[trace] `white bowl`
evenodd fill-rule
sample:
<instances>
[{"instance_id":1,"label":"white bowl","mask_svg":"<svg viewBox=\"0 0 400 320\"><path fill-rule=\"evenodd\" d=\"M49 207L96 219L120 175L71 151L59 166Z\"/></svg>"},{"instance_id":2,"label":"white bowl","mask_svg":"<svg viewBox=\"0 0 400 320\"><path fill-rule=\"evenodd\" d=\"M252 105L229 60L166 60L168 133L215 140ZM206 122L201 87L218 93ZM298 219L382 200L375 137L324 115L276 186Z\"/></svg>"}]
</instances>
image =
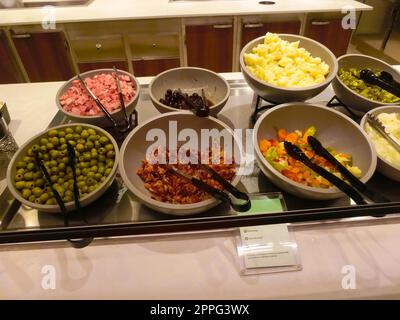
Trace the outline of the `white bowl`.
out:
<instances>
[{"instance_id":1,"label":"white bowl","mask_svg":"<svg viewBox=\"0 0 400 320\"><path fill-rule=\"evenodd\" d=\"M354 91L342 82L337 74L332 82L332 86L338 99L347 106L362 113L368 112L370 110L384 105L388 106L395 105L392 103L385 103L369 99ZM373 57L359 54L347 54L338 58L338 68L346 70L350 68L365 69L365 68L376 69L382 71L386 71L392 74L395 80L400 81L400 73L390 65L383 61Z\"/></svg>"},{"instance_id":2,"label":"white bowl","mask_svg":"<svg viewBox=\"0 0 400 320\"><path fill-rule=\"evenodd\" d=\"M383 158L379 156L378 152L377 154L378 158L377 169L378 171L388 178L396 181L400 181L400 170L398 166L397 168ZM382 106L380 107L379 107L369 111L368 113L372 114L377 115L381 113L400 113L400 106ZM365 116L361 119L360 125L365 131L365 128L367 121L366 119L367 115L363 115Z\"/></svg>"},{"instance_id":3,"label":"white bowl","mask_svg":"<svg viewBox=\"0 0 400 320\"><path fill-rule=\"evenodd\" d=\"M202 212L212 208L220 202L212 197L201 202L190 204L175 204L159 201L152 198L150 192L144 187L144 183L136 172L141 166L142 162L146 157L146 151L155 142L151 139L145 139L151 129L160 130L167 133L167 142L170 130L169 125L170 121L177 121L177 133L184 129L193 129L199 136L198 142L201 143L200 133L202 129L214 129L221 130L226 129L228 133L230 141L234 143L235 151L234 158L239 167L234 178L231 183L235 186L239 181L240 168L243 166L241 146L233 135L232 131L229 127L219 120L212 117L197 117L189 111L175 111L157 116L143 123L132 131L126 138L121 147L121 157L119 165L119 169L122 179L129 190L142 202L147 206L157 211L173 215L190 215ZM177 148L181 147L178 143Z\"/></svg>"},{"instance_id":4,"label":"white bowl","mask_svg":"<svg viewBox=\"0 0 400 320\"><path fill-rule=\"evenodd\" d=\"M284 40L291 42L300 41L299 47L304 48L314 57L320 57L322 61L329 65L330 70L324 81L316 85L302 88L286 88L273 85L259 79L249 71L244 61L244 55L251 52L254 47L264 42L265 36L257 38L245 45L240 54L240 65L244 78L250 87L254 90L256 94L269 101L277 103L283 103L297 101L305 101L319 94L329 85L336 75L338 69L335 55L326 47L314 40L297 35L289 34L279 34L279 37Z\"/></svg>"},{"instance_id":5,"label":"white bowl","mask_svg":"<svg viewBox=\"0 0 400 320\"><path fill-rule=\"evenodd\" d=\"M327 189L306 186L296 182L288 178L275 169L263 156L258 143L262 139L276 139L276 128L284 128L289 132L296 130L303 130L312 125L316 127L317 131L317 137L325 147L331 147L338 151L344 152L353 156L354 165L358 166L362 171L361 181L366 182L371 178L376 168L377 160L375 149L365 133L357 123L339 112L324 106L314 104L300 103L288 103L273 108L265 112L257 121L254 128L253 137L253 141L255 149L255 158L260 168L267 177L278 187L296 196L304 198L318 200L339 198L344 195L341 191L335 187Z\"/></svg>"},{"instance_id":6,"label":"white bowl","mask_svg":"<svg viewBox=\"0 0 400 320\"><path fill-rule=\"evenodd\" d=\"M60 209L58 205L48 205L35 203L23 198L15 187L14 182L16 171L15 163L26 155L28 149L33 145L39 142L41 138L45 136L49 130L71 127L81 126L84 128L91 128L105 136L110 140L114 147L115 153L115 158L114 165L111 172L98 188L92 192L79 199L80 201L81 207L85 207L99 198L112 184L116 175L119 157L118 145L114 139L109 133L102 129L93 125L76 123L71 123L50 128L34 136L22 145L15 154L11 160L7 170L7 184L10 191L15 198L20 202L39 211L48 212L60 212ZM75 202L73 201L65 203L66 210L69 211L75 210Z\"/></svg>"},{"instance_id":7,"label":"white bowl","mask_svg":"<svg viewBox=\"0 0 400 320\"><path fill-rule=\"evenodd\" d=\"M149 94L152 102L159 112L162 113L177 111L178 109L168 106L160 102L160 99L165 97L165 94L168 89L174 90L180 88L182 91L190 94L195 92L200 93L202 88L204 89L206 98L215 103L210 108L210 114L216 116L222 109L228 100L230 92L230 87L227 81L219 74L206 69L193 67L180 67L164 71L153 78L149 85Z\"/></svg>"},{"instance_id":8,"label":"white bowl","mask_svg":"<svg viewBox=\"0 0 400 320\"><path fill-rule=\"evenodd\" d=\"M67 81L61 86L56 95L56 104L59 110L65 114L68 118L74 122L81 123L85 123L95 125L101 127L110 127L111 125L109 120L102 113L98 115L92 116L83 116L68 112L61 106L60 102L60 98L72 85L72 81L77 80L77 75ZM133 112L138 102L140 94L140 85L136 78L131 74L127 72L122 70L118 70L118 74L123 75L129 76L132 81L132 83L135 87L136 93L134 97L130 101L125 104L126 108L126 111L128 115ZM112 73L115 71L109 67L104 69L98 69L85 72L86 73L81 73L82 80L83 79L94 76L98 74L107 74ZM110 113L118 123L120 123L125 119L123 111L121 108Z\"/></svg>"}]
</instances>

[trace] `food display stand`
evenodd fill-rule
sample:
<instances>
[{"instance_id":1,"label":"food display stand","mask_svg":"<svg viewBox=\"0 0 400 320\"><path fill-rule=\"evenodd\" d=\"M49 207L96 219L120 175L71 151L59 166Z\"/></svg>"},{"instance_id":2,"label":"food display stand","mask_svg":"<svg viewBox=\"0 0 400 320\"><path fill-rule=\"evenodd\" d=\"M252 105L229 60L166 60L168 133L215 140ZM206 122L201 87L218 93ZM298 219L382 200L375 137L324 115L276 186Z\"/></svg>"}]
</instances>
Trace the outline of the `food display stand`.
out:
<instances>
[{"instance_id":1,"label":"food display stand","mask_svg":"<svg viewBox=\"0 0 400 320\"><path fill-rule=\"evenodd\" d=\"M253 214L239 214L222 204L202 214L180 217L158 213L142 205L126 188L118 176L111 188L98 200L84 209L82 214L69 214L69 226L65 227L63 218L58 214L39 212L34 209L22 206L5 191L1 198L2 204L1 220L0 243L14 243L89 238L96 238L198 231L235 228L247 226L289 223L295 225L322 223L328 221L340 222L364 219L370 221L378 221L397 218L400 208L400 194L397 187L397 182L391 181L376 172L368 185L386 195L392 202L359 206L352 203L346 196L336 200L322 201L305 200L286 193L274 186L260 171L255 163L246 176L242 176L239 188L244 191L253 194L261 193L266 194L281 193L288 209L282 212L268 212ZM254 123L254 113L260 102L243 79L241 73L224 74L232 88L228 102L217 118L236 129L251 129ZM148 90L149 78L140 78L142 91L137 108L139 123L159 114L149 99ZM68 122L61 112L55 110L46 110L52 119L45 124L50 127ZM327 105L335 95L330 87L309 102ZM15 115L22 106L15 106L10 103L11 118L15 119ZM334 105L336 109L348 114L344 106ZM34 128L38 131L44 128Z\"/></svg>"},{"instance_id":2,"label":"food display stand","mask_svg":"<svg viewBox=\"0 0 400 320\"><path fill-rule=\"evenodd\" d=\"M324 202L301 200L278 190L260 173L256 171L242 182L250 193L279 191L283 196L289 211L274 214L232 215L227 211L214 211L190 217L177 218L156 213L143 208L124 189L117 185L110 189L112 195L121 190L125 211L109 211L107 216L88 211L87 224L79 217L72 218L74 225L66 229L60 216L24 209L4 193L1 198L1 228L0 237L2 298L69 299L181 299L184 291L186 299L269 299L398 298L398 263L399 205L395 202L367 208L351 205L347 198ZM238 257L237 244L238 226L289 222L299 251L301 267L297 272L280 272L272 274L255 274L249 277L241 277L241 262ZM48 126L53 126L62 122L54 104L54 97L62 82L0 86L1 96L7 103L11 118L10 129L19 145ZM231 95L219 119L234 119L240 128L251 127L252 107L257 99L245 83L240 73L222 74L231 84ZM149 100L147 88L150 78L139 78L143 91L137 109L140 122L159 114ZM399 199L396 184L376 173L370 183L395 200ZM54 290L44 290L41 284L46 266L54 267L58 279ZM72 237L97 236L88 246L77 251L66 240ZM356 288L343 289L342 284L348 266L356 270ZM335 95L329 86L324 92L311 101L325 104ZM109 203L103 198L97 203L114 207L117 197L113 197Z\"/></svg>"}]
</instances>

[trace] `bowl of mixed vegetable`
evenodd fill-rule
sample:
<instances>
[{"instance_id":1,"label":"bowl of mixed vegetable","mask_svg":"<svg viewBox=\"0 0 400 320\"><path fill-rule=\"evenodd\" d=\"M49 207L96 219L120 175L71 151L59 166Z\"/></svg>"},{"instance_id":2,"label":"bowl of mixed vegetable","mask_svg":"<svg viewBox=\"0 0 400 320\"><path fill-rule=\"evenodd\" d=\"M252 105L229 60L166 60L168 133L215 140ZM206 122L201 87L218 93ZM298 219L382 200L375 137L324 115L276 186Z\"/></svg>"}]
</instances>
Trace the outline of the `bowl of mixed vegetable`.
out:
<instances>
[{"instance_id":1,"label":"bowl of mixed vegetable","mask_svg":"<svg viewBox=\"0 0 400 320\"><path fill-rule=\"evenodd\" d=\"M395 81L400 82L400 73L390 65L383 61L369 56L358 54L348 54L338 58L338 72L332 83L333 88L338 99L347 106L353 109L364 113L376 107L388 105L400 105L400 98L390 93L376 85L368 84L360 78L360 74L361 70L369 70L379 77L382 71L390 73Z\"/></svg>"},{"instance_id":2,"label":"bowl of mixed vegetable","mask_svg":"<svg viewBox=\"0 0 400 320\"><path fill-rule=\"evenodd\" d=\"M368 181L374 173L377 162L377 157L374 149L366 134L355 122L344 115L327 107L314 104L300 103L291 103L278 106L267 111L258 119L254 127L253 140L255 148L255 158L261 170L275 185L292 194L299 197L318 200L332 199L342 197L343 193L329 182L304 165L287 154L284 147L284 142L288 141L299 147L312 162L324 168L340 178L344 179L333 165L323 158L318 156L308 144L308 136L315 136L332 155L357 177L364 182Z\"/></svg>"},{"instance_id":3,"label":"bowl of mixed vegetable","mask_svg":"<svg viewBox=\"0 0 400 320\"><path fill-rule=\"evenodd\" d=\"M36 135L22 145L12 159L7 170L7 183L10 191L17 200L30 207L46 212L61 212L54 195L53 190L57 191L61 198L67 211L75 210L73 170L69 160L74 158L74 164L76 175L76 184L79 191L79 201L82 208L99 198L111 185L116 175L119 157L119 152L117 144L113 137L106 131L98 127L86 124L64 124L48 129ZM50 177L50 182L45 176L39 165L39 159L45 167ZM76 155L72 158L67 144L71 146Z\"/></svg>"}]
</instances>

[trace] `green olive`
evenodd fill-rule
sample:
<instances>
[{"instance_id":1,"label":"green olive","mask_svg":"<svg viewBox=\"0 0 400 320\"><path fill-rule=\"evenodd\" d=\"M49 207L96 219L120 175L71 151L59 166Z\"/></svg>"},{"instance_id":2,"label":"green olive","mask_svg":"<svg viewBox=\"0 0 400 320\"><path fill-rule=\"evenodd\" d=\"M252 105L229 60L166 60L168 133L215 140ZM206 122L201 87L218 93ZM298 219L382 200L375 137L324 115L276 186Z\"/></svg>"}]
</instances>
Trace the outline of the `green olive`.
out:
<instances>
[{"instance_id":1,"label":"green olive","mask_svg":"<svg viewBox=\"0 0 400 320\"><path fill-rule=\"evenodd\" d=\"M42 178L38 178L40 179L36 179L35 182L35 186L38 187L43 187L45 184L45 180Z\"/></svg>"},{"instance_id":2,"label":"green olive","mask_svg":"<svg viewBox=\"0 0 400 320\"><path fill-rule=\"evenodd\" d=\"M48 202L46 201L49 199L49 195L48 193L44 193L40 195L40 199L42 203Z\"/></svg>"},{"instance_id":3,"label":"green olive","mask_svg":"<svg viewBox=\"0 0 400 320\"><path fill-rule=\"evenodd\" d=\"M115 157L115 152L112 150L111 150L107 152L107 158L112 159L116 158Z\"/></svg>"},{"instance_id":4,"label":"green olive","mask_svg":"<svg viewBox=\"0 0 400 320\"><path fill-rule=\"evenodd\" d=\"M80 135L83 139L87 139L89 137L89 133L88 130L84 129L80 134Z\"/></svg>"},{"instance_id":5,"label":"green olive","mask_svg":"<svg viewBox=\"0 0 400 320\"><path fill-rule=\"evenodd\" d=\"M26 186L26 185L25 181L17 181L15 184L16 189L21 190L25 188Z\"/></svg>"},{"instance_id":6,"label":"green olive","mask_svg":"<svg viewBox=\"0 0 400 320\"><path fill-rule=\"evenodd\" d=\"M53 130L55 129L51 130L48 132L48 136L51 137L56 137L58 134L57 130Z\"/></svg>"},{"instance_id":7,"label":"green olive","mask_svg":"<svg viewBox=\"0 0 400 320\"><path fill-rule=\"evenodd\" d=\"M81 134L80 133L82 132L83 128L80 126L76 126L75 129L75 133Z\"/></svg>"},{"instance_id":8,"label":"green olive","mask_svg":"<svg viewBox=\"0 0 400 320\"><path fill-rule=\"evenodd\" d=\"M33 189L35 187L35 183L33 181L29 181L25 183L25 188L29 189Z\"/></svg>"},{"instance_id":9,"label":"green olive","mask_svg":"<svg viewBox=\"0 0 400 320\"><path fill-rule=\"evenodd\" d=\"M27 166L26 162L22 161L18 161L16 164L16 168L26 168L26 164Z\"/></svg>"},{"instance_id":10,"label":"green olive","mask_svg":"<svg viewBox=\"0 0 400 320\"><path fill-rule=\"evenodd\" d=\"M54 145L50 142L46 144L46 147L49 151L50 150L54 149Z\"/></svg>"},{"instance_id":11,"label":"green olive","mask_svg":"<svg viewBox=\"0 0 400 320\"><path fill-rule=\"evenodd\" d=\"M43 192L43 190L41 188L37 187L33 188L32 191L33 195L35 195L35 197L40 197L40 196Z\"/></svg>"},{"instance_id":12,"label":"green olive","mask_svg":"<svg viewBox=\"0 0 400 320\"><path fill-rule=\"evenodd\" d=\"M23 189L22 192L22 197L25 199L30 199L28 198L32 195L32 191L29 189Z\"/></svg>"},{"instance_id":13,"label":"green olive","mask_svg":"<svg viewBox=\"0 0 400 320\"><path fill-rule=\"evenodd\" d=\"M33 173L31 172L26 172L24 175L24 179L29 181L33 179Z\"/></svg>"}]
</instances>

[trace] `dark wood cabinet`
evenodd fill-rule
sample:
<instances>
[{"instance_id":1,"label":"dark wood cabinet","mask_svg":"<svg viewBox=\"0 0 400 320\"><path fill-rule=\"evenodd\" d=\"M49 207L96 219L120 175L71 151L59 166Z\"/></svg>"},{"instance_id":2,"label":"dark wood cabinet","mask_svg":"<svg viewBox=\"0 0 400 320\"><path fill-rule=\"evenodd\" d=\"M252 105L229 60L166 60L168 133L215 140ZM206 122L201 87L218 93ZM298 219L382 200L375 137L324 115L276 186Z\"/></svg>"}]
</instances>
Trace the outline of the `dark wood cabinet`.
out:
<instances>
[{"instance_id":1,"label":"dark wood cabinet","mask_svg":"<svg viewBox=\"0 0 400 320\"><path fill-rule=\"evenodd\" d=\"M242 28L241 47L243 48L247 43L256 38L263 36L268 32L284 34L299 34L301 25L300 21L289 21L288 22L284 22L252 23L243 23Z\"/></svg>"},{"instance_id":2,"label":"dark wood cabinet","mask_svg":"<svg viewBox=\"0 0 400 320\"><path fill-rule=\"evenodd\" d=\"M190 25L186 26L186 37L187 57L188 65L191 66L206 68L218 72L228 72L232 71L233 43L233 23L224 24L204 25Z\"/></svg>"},{"instance_id":3,"label":"dark wood cabinet","mask_svg":"<svg viewBox=\"0 0 400 320\"><path fill-rule=\"evenodd\" d=\"M127 62L125 61L94 61L90 62L79 62L78 64L78 68L81 73L92 70L97 69L107 68L111 68L115 67L120 70L129 71Z\"/></svg>"},{"instance_id":4,"label":"dark wood cabinet","mask_svg":"<svg viewBox=\"0 0 400 320\"><path fill-rule=\"evenodd\" d=\"M13 83L22 82L22 78L18 69L7 40L6 36L4 32L0 31L0 84L6 84Z\"/></svg>"},{"instance_id":5,"label":"dark wood cabinet","mask_svg":"<svg viewBox=\"0 0 400 320\"><path fill-rule=\"evenodd\" d=\"M169 59L156 59L146 60L142 59L133 61L133 69L134 75L138 77L145 76L155 76L160 73L169 69L176 68L180 66L180 62L179 58L173 58Z\"/></svg>"},{"instance_id":6,"label":"dark wood cabinet","mask_svg":"<svg viewBox=\"0 0 400 320\"><path fill-rule=\"evenodd\" d=\"M352 29L342 29L342 19L335 19L333 20L313 20L309 22L306 32L306 36L311 38L325 45L338 57L342 55L346 54L347 50L351 37L352 33Z\"/></svg>"},{"instance_id":7,"label":"dark wood cabinet","mask_svg":"<svg viewBox=\"0 0 400 320\"><path fill-rule=\"evenodd\" d=\"M29 78L31 82L54 81L66 80L72 77L74 74L69 52L69 48L62 31L55 31L53 32L42 32L32 33L12 34L12 39Z\"/></svg>"}]
</instances>

